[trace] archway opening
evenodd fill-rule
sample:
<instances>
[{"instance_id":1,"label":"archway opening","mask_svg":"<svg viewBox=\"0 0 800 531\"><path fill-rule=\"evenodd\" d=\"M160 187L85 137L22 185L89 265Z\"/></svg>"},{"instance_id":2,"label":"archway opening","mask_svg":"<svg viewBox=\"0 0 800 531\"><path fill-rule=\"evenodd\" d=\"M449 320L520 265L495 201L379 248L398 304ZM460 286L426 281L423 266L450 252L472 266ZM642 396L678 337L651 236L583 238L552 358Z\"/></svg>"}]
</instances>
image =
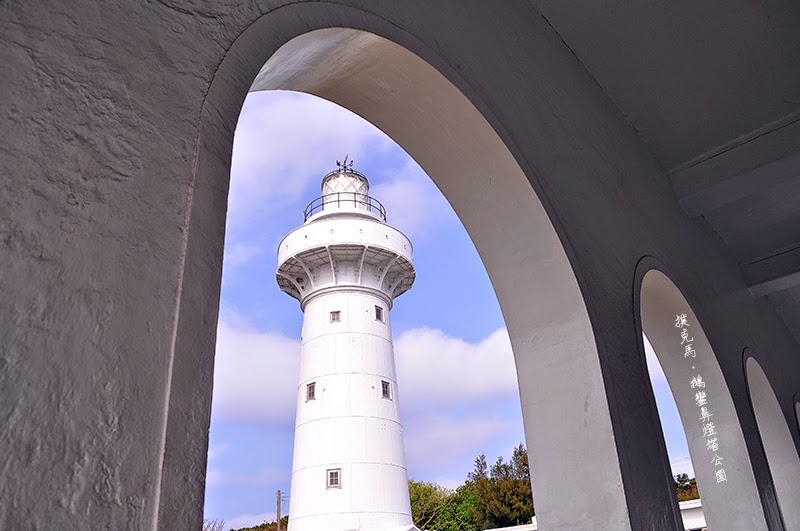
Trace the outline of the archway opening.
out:
<instances>
[{"instance_id":1,"label":"archway opening","mask_svg":"<svg viewBox=\"0 0 800 531\"><path fill-rule=\"evenodd\" d=\"M783 412L771 385L763 369L756 359L755 354L746 349L745 354L745 367L749 394L759 433L768 462L780 508L786 529L800 529L800 466L800 459Z\"/></svg>"},{"instance_id":2,"label":"archway opening","mask_svg":"<svg viewBox=\"0 0 800 531\"><path fill-rule=\"evenodd\" d=\"M255 61L264 54L270 58L257 77L252 90L295 90L320 96L357 113L387 133L417 161L445 195L466 228L488 272L501 307L513 348L533 480L545 482L548 487L537 493L537 513L543 526L579 528L588 524L613 530L631 527L596 346L583 298L559 237L529 179L532 169L523 170L510 148L487 119L488 109L481 111L462 92L430 64L407 49L373 34L339 28L316 30L291 39L273 53L277 39L260 39L266 49L256 52L257 35L283 34L285 28L267 20L249 28L241 40L250 43L239 56L232 52L220 68L221 77L235 61ZM229 136L213 134L215 118L227 122L223 127L233 129L230 119L223 116L223 105L208 106L211 122L199 139L204 150L216 154L228 151ZM199 182L211 182L226 162L215 158L211 164L198 164ZM227 78L210 91L230 91L230 83L243 84L241 79ZM566 453L569 459L551 458Z\"/></svg>"},{"instance_id":3,"label":"archway opening","mask_svg":"<svg viewBox=\"0 0 800 531\"><path fill-rule=\"evenodd\" d=\"M671 390L680 416L701 497L703 510L709 529L764 529L763 511L739 420L728 388L712 347L703 329L702 324L682 293L665 274L652 268L644 274L641 285L641 315L642 331L651 344Z\"/></svg>"},{"instance_id":4,"label":"archway opening","mask_svg":"<svg viewBox=\"0 0 800 531\"><path fill-rule=\"evenodd\" d=\"M286 233L303 223L304 209L319 193L320 179L346 154L355 161L354 167L369 179L370 195L384 204L387 221L411 239L418 274L413 288L390 309L399 387L393 400L399 402L410 478L418 482L429 482L453 490L463 485L477 455L485 453L491 466L499 455L508 460L514 447L524 441L513 356L500 309L482 263L461 223L434 184L404 151L370 123L335 104L307 94L282 91L251 92L240 115L234 145L218 335L208 481L206 491L206 519L223 519L227 530L271 521L276 517L276 490L281 490L282 516L288 513L299 357L303 316L297 302L280 291L274 279L276 245ZM451 496L441 504L459 502L463 496Z\"/></svg>"},{"instance_id":5,"label":"archway opening","mask_svg":"<svg viewBox=\"0 0 800 531\"><path fill-rule=\"evenodd\" d=\"M666 376L655 352L647 337L643 335L646 363L656 403L667 452L670 459L670 464L678 495L678 501L690 500L699 498L699 490L696 483L686 436L677 406Z\"/></svg>"}]
</instances>

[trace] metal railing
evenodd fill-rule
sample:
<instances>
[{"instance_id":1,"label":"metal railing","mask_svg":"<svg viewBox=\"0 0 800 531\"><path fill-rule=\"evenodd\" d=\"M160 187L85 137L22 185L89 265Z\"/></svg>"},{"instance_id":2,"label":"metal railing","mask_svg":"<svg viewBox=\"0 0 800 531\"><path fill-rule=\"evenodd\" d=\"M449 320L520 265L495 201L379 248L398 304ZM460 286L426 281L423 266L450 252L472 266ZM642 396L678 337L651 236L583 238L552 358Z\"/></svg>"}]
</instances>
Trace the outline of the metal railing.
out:
<instances>
[{"instance_id":1,"label":"metal railing","mask_svg":"<svg viewBox=\"0 0 800 531\"><path fill-rule=\"evenodd\" d=\"M378 200L368 195L354 192L338 192L324 195L313 200L304 210L304 221L307 221L311 216L329 206L336 208L351 206L356 209L364 210L377 215L386 223L386 209Z\"/></svg>"}]
</instances>

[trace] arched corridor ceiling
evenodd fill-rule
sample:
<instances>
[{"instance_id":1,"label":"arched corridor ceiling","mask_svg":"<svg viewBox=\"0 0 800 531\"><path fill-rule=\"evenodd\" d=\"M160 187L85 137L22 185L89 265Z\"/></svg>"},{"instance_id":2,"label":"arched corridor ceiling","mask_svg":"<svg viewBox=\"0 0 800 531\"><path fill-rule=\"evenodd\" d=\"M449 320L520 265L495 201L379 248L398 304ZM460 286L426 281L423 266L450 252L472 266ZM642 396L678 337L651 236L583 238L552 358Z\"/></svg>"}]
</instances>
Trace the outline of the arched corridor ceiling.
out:
<instances>
[{"instance_id":1,"label":"arched corridor ceiling","mask_svg":"<svg viewBox=\"0 0 800 531\"><path fill-rule=\"evenodd\" d=\"M572 4L551 0L533 0L539 10L613 102L668 173L677 199L688 216L703 218L722 239L739 262L754 295L769 297L800 341L800 188L800 32L800 4L786 0L759 4L743 0L694 3L615 1L582 6L577 11Z\"/></svg>"}]
</instances>

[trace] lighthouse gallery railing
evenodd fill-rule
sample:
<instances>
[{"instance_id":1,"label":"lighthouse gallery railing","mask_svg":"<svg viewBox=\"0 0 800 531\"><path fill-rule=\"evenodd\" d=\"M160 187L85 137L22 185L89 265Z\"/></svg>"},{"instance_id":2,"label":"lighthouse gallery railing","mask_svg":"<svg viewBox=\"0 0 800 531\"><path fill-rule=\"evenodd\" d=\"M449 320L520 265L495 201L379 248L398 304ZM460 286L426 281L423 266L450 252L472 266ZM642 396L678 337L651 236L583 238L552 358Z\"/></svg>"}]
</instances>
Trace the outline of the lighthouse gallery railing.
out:
<instances>
[{"instance_id":1,"label":"lighthouse gallery railing","mask_svg":"<svg viewBox=\"0 0 800 531\"><path fill-rule=\"evenodd\" d=\"M386 210L380 201L368 195L354 192L338 192L321 196L313 200L304 210L304 221L308 220L312 215L323 210L326 206L345 207L352 205L356 209L362 209L377 215L385 222L386 220Z\"/></svg>"}]
</instances>

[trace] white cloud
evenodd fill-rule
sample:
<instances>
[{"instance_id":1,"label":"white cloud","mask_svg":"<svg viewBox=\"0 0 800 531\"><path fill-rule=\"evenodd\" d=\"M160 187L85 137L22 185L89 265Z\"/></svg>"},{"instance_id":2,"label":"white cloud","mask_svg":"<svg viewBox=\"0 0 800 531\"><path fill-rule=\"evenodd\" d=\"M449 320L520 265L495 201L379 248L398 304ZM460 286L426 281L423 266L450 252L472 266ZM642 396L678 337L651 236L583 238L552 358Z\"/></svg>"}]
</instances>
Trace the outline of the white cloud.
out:
<instances>
[{"instance_id":1,"label":"white cloud","mask_svg":"<svg viewBox=\"0 0 800 531\"><path fill-rule=\"evenodd\" d=\"M279 483L289 476L289 471L269 468L250 473L242 474L233 473L215 468L209 468L206 475L206 480L207 484L217 486L231 486L235 485L253 487L270 486Z\"/></svg>"},{"instance_id":2,"label":"white cloud","mask_svg":"<svg viewBox=\"0 0 800 531\"><path fill-rule=\"evenodd\" d=\"M510 343L505 329L499 329L479 343L471 343L430 328L416 328L404 332L395 340L395 354L403 410L411 412L421 409L441 411L452 405L462 406L494 397L517 395L517 383ZM290 423L294 418L300 346L301 341L278 334L256 331L234 311L225 311L219 321L215 370L213 412L215 420L250 420L273 423Z\"/></svg>"},{"instance_id":3,"label":"white cloud","mask_svg":"<svg viewBox=\"0 0 800 531\"><path fill-rule=\"evenodd\" d=\"M464 405L491 397L512 396L518 393L516 374L510 342L505 328L499 329L479 343L470 343L458 338L447 335L440 330L428 328L417 328L403 332L395 342L395 353L402 407L410 409L444 407L455 404Z\"/></svg>"},{"instance_id":4,"label":"white cloud","mask_svg":"<svg viewBox=\"0 0 800 531\"><path fill-rule=\"evenodd\" d=\"M225 245L224 260L224 265L229 273L231 269L236 268L247 263L254 258L265 254L265 249L261 246L249 243L239 242L235 242L230 245Z\"/></svg>"},{"instance_id":5,"label":"white cloud","mask_svg":"<svg viewBox=\"0 0 800 531\"><path fill-rule=\"evenodd\" d=\"M236 225L249 220L259 211L282 202L300 200L310 183L318 183L324 174L334 168L336 160L348 155L357 161L368 152L380 151L391 145L391 140L371 124L347 110L332 103L309 95L273 91L252 93L246 99L237 127L234 141L229 206L229 223Z\"/></svg>"},{"instance_id":6,"label":"white cloud","mask_svg":"<svg viewBox=\"0 0 800 531\"><path fill-rule=\"evenodd\" d=\"M431 180L411 158L400 171L393 173L389 179L371 188L370 193L386 206L388 222L413 239L418 239L428 236L443 225L458 221L450 206Z\"/></svg>"},{"instance_id":7,"label":"white cloud","mask_svg":"<svg viewBox=\"0 0 800 531\"><path fill-rule=\"evenodd\" d=\"M255 331L233 313L226 312L220 319L218 327L212 414L215 420L246 420L272 423L291 424L295 417L297 379L299 364L300 341L278 334Z\"/></svg>"},{"instance_id":8,"label":"white cloud","mask_svg":"<svg viewBox=\"0 0 800 531\"><path fill-rule=\"evenodd\" d=\"M432 474L455 474L454 477L442 476L435 479L441 484L453 487L463 483L475 457L488 449L517 445L522 437L522 420L519 412L517 380L509 338L503 327L478 343L471 343L432 328L416 328L402 333L394 342L408 467L412 474L421 473L423 478L430 478Z\"/></svg>"},{"instance_id":9,"label":"white cloud","mask_svg":"<svg viewBox=\"0 0 800 531\"><path fill-rule=\"evenodd\" d=\"M460 480L450 479L456 486L464 481L467 471L471 470L474 458L487 450L489 443L506 439L513 435L522 420L514 421L495 417L475 415L460 418L443 414L431 414L407 421L404 429L407 463L410 470L440 471L456 469L463 470L463 475ZM492 456L487 457L492 462Z\"/></svg>"},{"instance_id":10,"label":"white cloud","mask_svg":"<svg viewBox=\"0 0 800 531\"><path fill-rule=\"evenodd\" d=\"M213 460L221 455L227 451L232 445L228 443L222 443L224 444L211 445L208 450L208 461Z\"/></svg>"},{"instance_id":11,"label":"white cloud","mask_svg":"<svg viewBox=\"0 0 800 531\"><path fill-rule=\"evenodd\" d=\"M226 484L229 478L229 474L223 470L216 468L208 467L206 473L206 485L211 487Z\"/></svg>"},{"instance_id":12,"label":"white cloud","mask_svg":"<svg viewBox=\"0 0 800 531\"><path fill-rule=\"evenodd\" d=\"M418 328L401 333L395 343L396 357L408 466L429 479L433 470L448 476L439 478L444 484L456 486L462 482L476 455L489 449L516 444L521 436L521 419L518 415L517 383L509 339L505 329L499 329L480 342L471 343L431 328ZM300 344L298 340L254 330L233 310L227 309L219 323L213 411L214 420L242 420L247 422L291 425L294 418ZM208 472L208 484L217 488L235 485L262 485L286 476L286 471L265 470L247 476L212 468ZM211 449L215 456L228 448L224 444ZM489 402L497 407L486 407Z\"/></svg>"}]
</instances>

